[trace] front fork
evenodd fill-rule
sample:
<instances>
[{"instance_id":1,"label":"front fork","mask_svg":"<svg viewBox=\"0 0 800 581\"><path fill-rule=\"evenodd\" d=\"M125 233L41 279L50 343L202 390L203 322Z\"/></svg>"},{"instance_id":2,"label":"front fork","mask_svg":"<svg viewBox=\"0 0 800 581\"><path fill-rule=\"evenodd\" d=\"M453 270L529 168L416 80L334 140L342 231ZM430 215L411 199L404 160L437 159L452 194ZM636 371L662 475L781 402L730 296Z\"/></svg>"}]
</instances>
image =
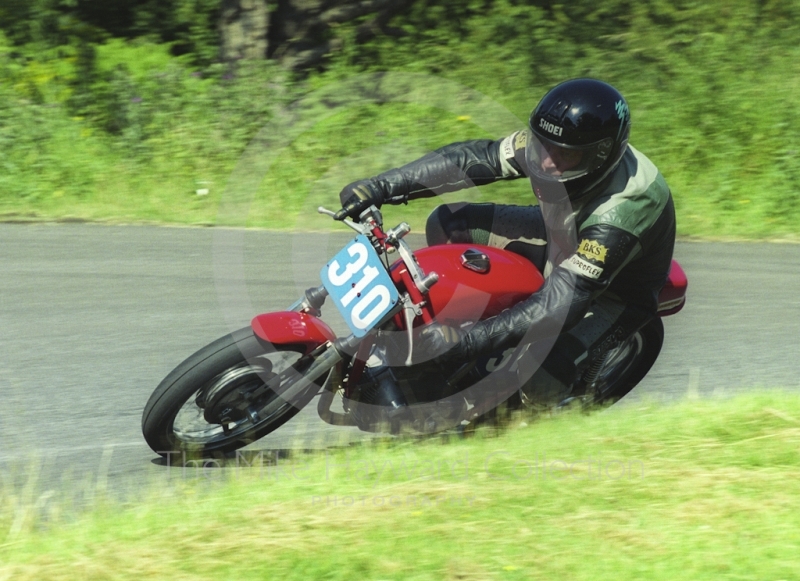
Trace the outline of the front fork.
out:
<instances>
[{"instance_id":1,"label":"front fork","mask_svg":"<svg viewBox=\"0 0 800 581\"><path fill-rule=\"evenodd\" d=\"M342 385L343 379L342 361L352 353L358 346L360 342L353 334L346 338L327 342L305 356L315 360L296 389L292 387L292 393L298 393L316 379L330 371L331 375L328 384L320 396L317 407L320 418L328 424L339 426L352 426L356 424L349 415L331 411L331 406L336 393ZM321 316L321 309L329 293L323 285L307 289L302 297L290 306L287 310L297 312L304 313L317 317Z\"/></svg>"},{"instance_id":2,"label":"front fork","mask_svg":"<svg viewBox=\"0 0 800 581\"><path fill-rule=\"evenodd\" d=\"M374 344L374 338L371 332L368 337L359 338L352 334L345 338L327 342L305 356L315 359L301 381L289 390L293 393L299 393L313 381L332 369L334 370L327 387L323 392L318 402L318 412L321 419L332 425L355 425L350 415L333 412L330 408L336 391L341 387L343 382L341 362L346 358L351 359L356 355L348 374L348 387L354 386L361 379L368 355ZM329 292L322 286L307 289L303 297L290 306L288 310L306 314L315 317L321 316L321 309ZM417 305L407 292L395 311L386 316L388 321L402 309L408 334L408 357L405 365L412 365L411 357L413 350L412 328L414 318L424 314L420 306L426 304L421 299ZM438 276L433 273L422 282L429 287L438 280ZM345 398L351 394L345 393Z\"/></svg>"},{"instance_id":3,"label":"front fork","mask_svg":"<svg viewBox=\"0 0 800 581\"><path fill-rule=\"evenodd\" d=\"M321 316L321 309L329 293L322 285L318 287L312 287L306 290L303 297L299 299L288 308L287 311L303 312L317 317Z\"/></svg>"}]
</instances>

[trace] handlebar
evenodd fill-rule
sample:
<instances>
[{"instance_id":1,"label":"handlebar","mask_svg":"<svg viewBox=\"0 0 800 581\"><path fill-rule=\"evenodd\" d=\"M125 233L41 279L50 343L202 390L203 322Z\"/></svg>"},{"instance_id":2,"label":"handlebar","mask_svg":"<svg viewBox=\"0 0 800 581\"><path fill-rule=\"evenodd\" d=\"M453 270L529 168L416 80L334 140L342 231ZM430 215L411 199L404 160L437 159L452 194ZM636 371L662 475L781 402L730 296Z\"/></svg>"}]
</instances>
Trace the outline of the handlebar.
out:
<instances>
[{"instance_id":1,"label":"handlebar","mask_svg":"<svg viewBox=\"0 0 800 581\"><path fill-rule=\"evenodd\" d=\"M341 221L352 229L361 234L367 235L370 229L365 229L365 226L348 219L345 219ZM318 213L330 216L331 218L335 217L336 213L323 207L322 205L317 208Z\"/></svg>"},{"instance_id":2,"label":"handlebar","mask_svg":"<svg viewBox=\"0 0 800 581\"><path fill-rule=\"evenodd\" d=\"M411 228L405 221L394 228L384 232L382 215L379 209L373 205L366 209L359 217L359 222L355 222L349 219L340 220L346 225L358 233L396 247L400 239L410 232ZM320 205L317 209L318 213L330 216L332 218L336 216L336 212L330 210Z\"/></svg>"},{"instance_id":3,"label":"handlebar","mask_svg":"<svg viewBox=\"0 0 800 581\"><path fill-rule=\"evenodd\" d=\"M411 231L410 224L403 222L384 233L382 215L379 209L374 205L361 212L358 223L348 219L342 220L347 226L370 239L375 247L387 253L398 251L417 289L423 294L427 294L428 290L438 281L438 276L434 271L426 275L415 259L412 251L402 238ZM317 212L333 217L337 214L319 205Z\"/></svg>"}]
</instances>

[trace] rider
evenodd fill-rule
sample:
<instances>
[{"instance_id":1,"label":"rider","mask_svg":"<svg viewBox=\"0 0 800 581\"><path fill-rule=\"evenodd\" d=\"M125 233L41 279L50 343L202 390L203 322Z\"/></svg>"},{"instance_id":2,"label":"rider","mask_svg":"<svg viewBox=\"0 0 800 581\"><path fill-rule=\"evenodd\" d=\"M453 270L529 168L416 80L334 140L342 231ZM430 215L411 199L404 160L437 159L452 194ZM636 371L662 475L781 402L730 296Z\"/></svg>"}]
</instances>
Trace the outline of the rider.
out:
<instances>
[{"instance_id":1,"label":"rider","mask_svg":"<svg viewBox=\"0 0 800 581\"><path fill-rule=\"evenodd\" d=\"M529 397L550 402L561 400L586 365L635 332L657 314L657 296L669 273L675 238L674 206L667 183L651 161L628 143L630 116L626 101L615 88L597 79L574 79L557 85L545 95L530 116L529 128L498 140L476 140L451 144L399 168L349 184L340 193L342 207L335 218L356 217L370 205L396 204L497 181L529 177L539 205L464 204L437 207L427 220L426 231L427 244L470 243L502 247L531 259L545 275L545 284L528 299L465 330L431 323L419 336L414 351L439 354L439 360L471 360L515 346L524 338L552 337L555 343L532 380L522 389ZM548 218L548 207L556 208Z\"/></svg>"}]
</instances>

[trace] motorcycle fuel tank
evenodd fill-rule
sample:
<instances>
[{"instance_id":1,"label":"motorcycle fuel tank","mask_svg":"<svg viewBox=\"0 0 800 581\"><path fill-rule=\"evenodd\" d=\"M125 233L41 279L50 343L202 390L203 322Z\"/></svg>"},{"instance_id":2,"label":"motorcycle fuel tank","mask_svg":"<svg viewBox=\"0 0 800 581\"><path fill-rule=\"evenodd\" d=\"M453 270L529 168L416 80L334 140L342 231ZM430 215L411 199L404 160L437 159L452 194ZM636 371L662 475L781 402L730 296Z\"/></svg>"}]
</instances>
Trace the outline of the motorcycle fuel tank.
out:
<instances>
[{"instance_id":1,"label":"motorcycle fuel tank","mask_svg":"<svg viewBox=\"0 0 800 581\"><path fill-rule=\"evenodd\" d=\"M439 278L437 283L432 286L427 297L431 310L439 323L457 326L493 316L523 300L539 289L543 283L543 276L532 263L521 256L502 249L474 244L448 244L422 248L415 253L418 263L425 273L436 272ZM393 278L399 279L399 270L405 269L401 262L393 266Z\"/></svg>"}]
</instances>

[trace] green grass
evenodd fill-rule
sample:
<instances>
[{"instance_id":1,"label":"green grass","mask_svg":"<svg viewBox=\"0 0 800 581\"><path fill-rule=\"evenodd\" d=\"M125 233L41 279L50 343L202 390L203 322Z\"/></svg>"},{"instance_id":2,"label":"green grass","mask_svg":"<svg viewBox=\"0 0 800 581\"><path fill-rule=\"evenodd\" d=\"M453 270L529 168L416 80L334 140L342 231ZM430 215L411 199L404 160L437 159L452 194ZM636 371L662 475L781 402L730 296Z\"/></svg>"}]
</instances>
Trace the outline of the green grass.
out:
<instances>
[{"instance_id":1,"label":"green grass","mask_svg":"<svg viewBox=\"0 0 800 581\"><path fill-rule=\"evenodd\" d=\"M172 466L169 486L158 486L134 503L99 502L93 511L61 521L40 506L29 511L52 515L45 523L32 517L10 535L9 490L3 495L4 518L0 520L0 578L19 580L166 579L614 579L796 579L800 564L800 519L795 505L800 494L800 398L785 391L661 407L640 403L587 416L572 414L513 424L501 433L482 432L468 439L380 442L280 460L278 464L188 470ZM17 513L26 504L17 496ZM36 495L29 493L27 503L36 503Z\"/></svg>"}]
</instances>

